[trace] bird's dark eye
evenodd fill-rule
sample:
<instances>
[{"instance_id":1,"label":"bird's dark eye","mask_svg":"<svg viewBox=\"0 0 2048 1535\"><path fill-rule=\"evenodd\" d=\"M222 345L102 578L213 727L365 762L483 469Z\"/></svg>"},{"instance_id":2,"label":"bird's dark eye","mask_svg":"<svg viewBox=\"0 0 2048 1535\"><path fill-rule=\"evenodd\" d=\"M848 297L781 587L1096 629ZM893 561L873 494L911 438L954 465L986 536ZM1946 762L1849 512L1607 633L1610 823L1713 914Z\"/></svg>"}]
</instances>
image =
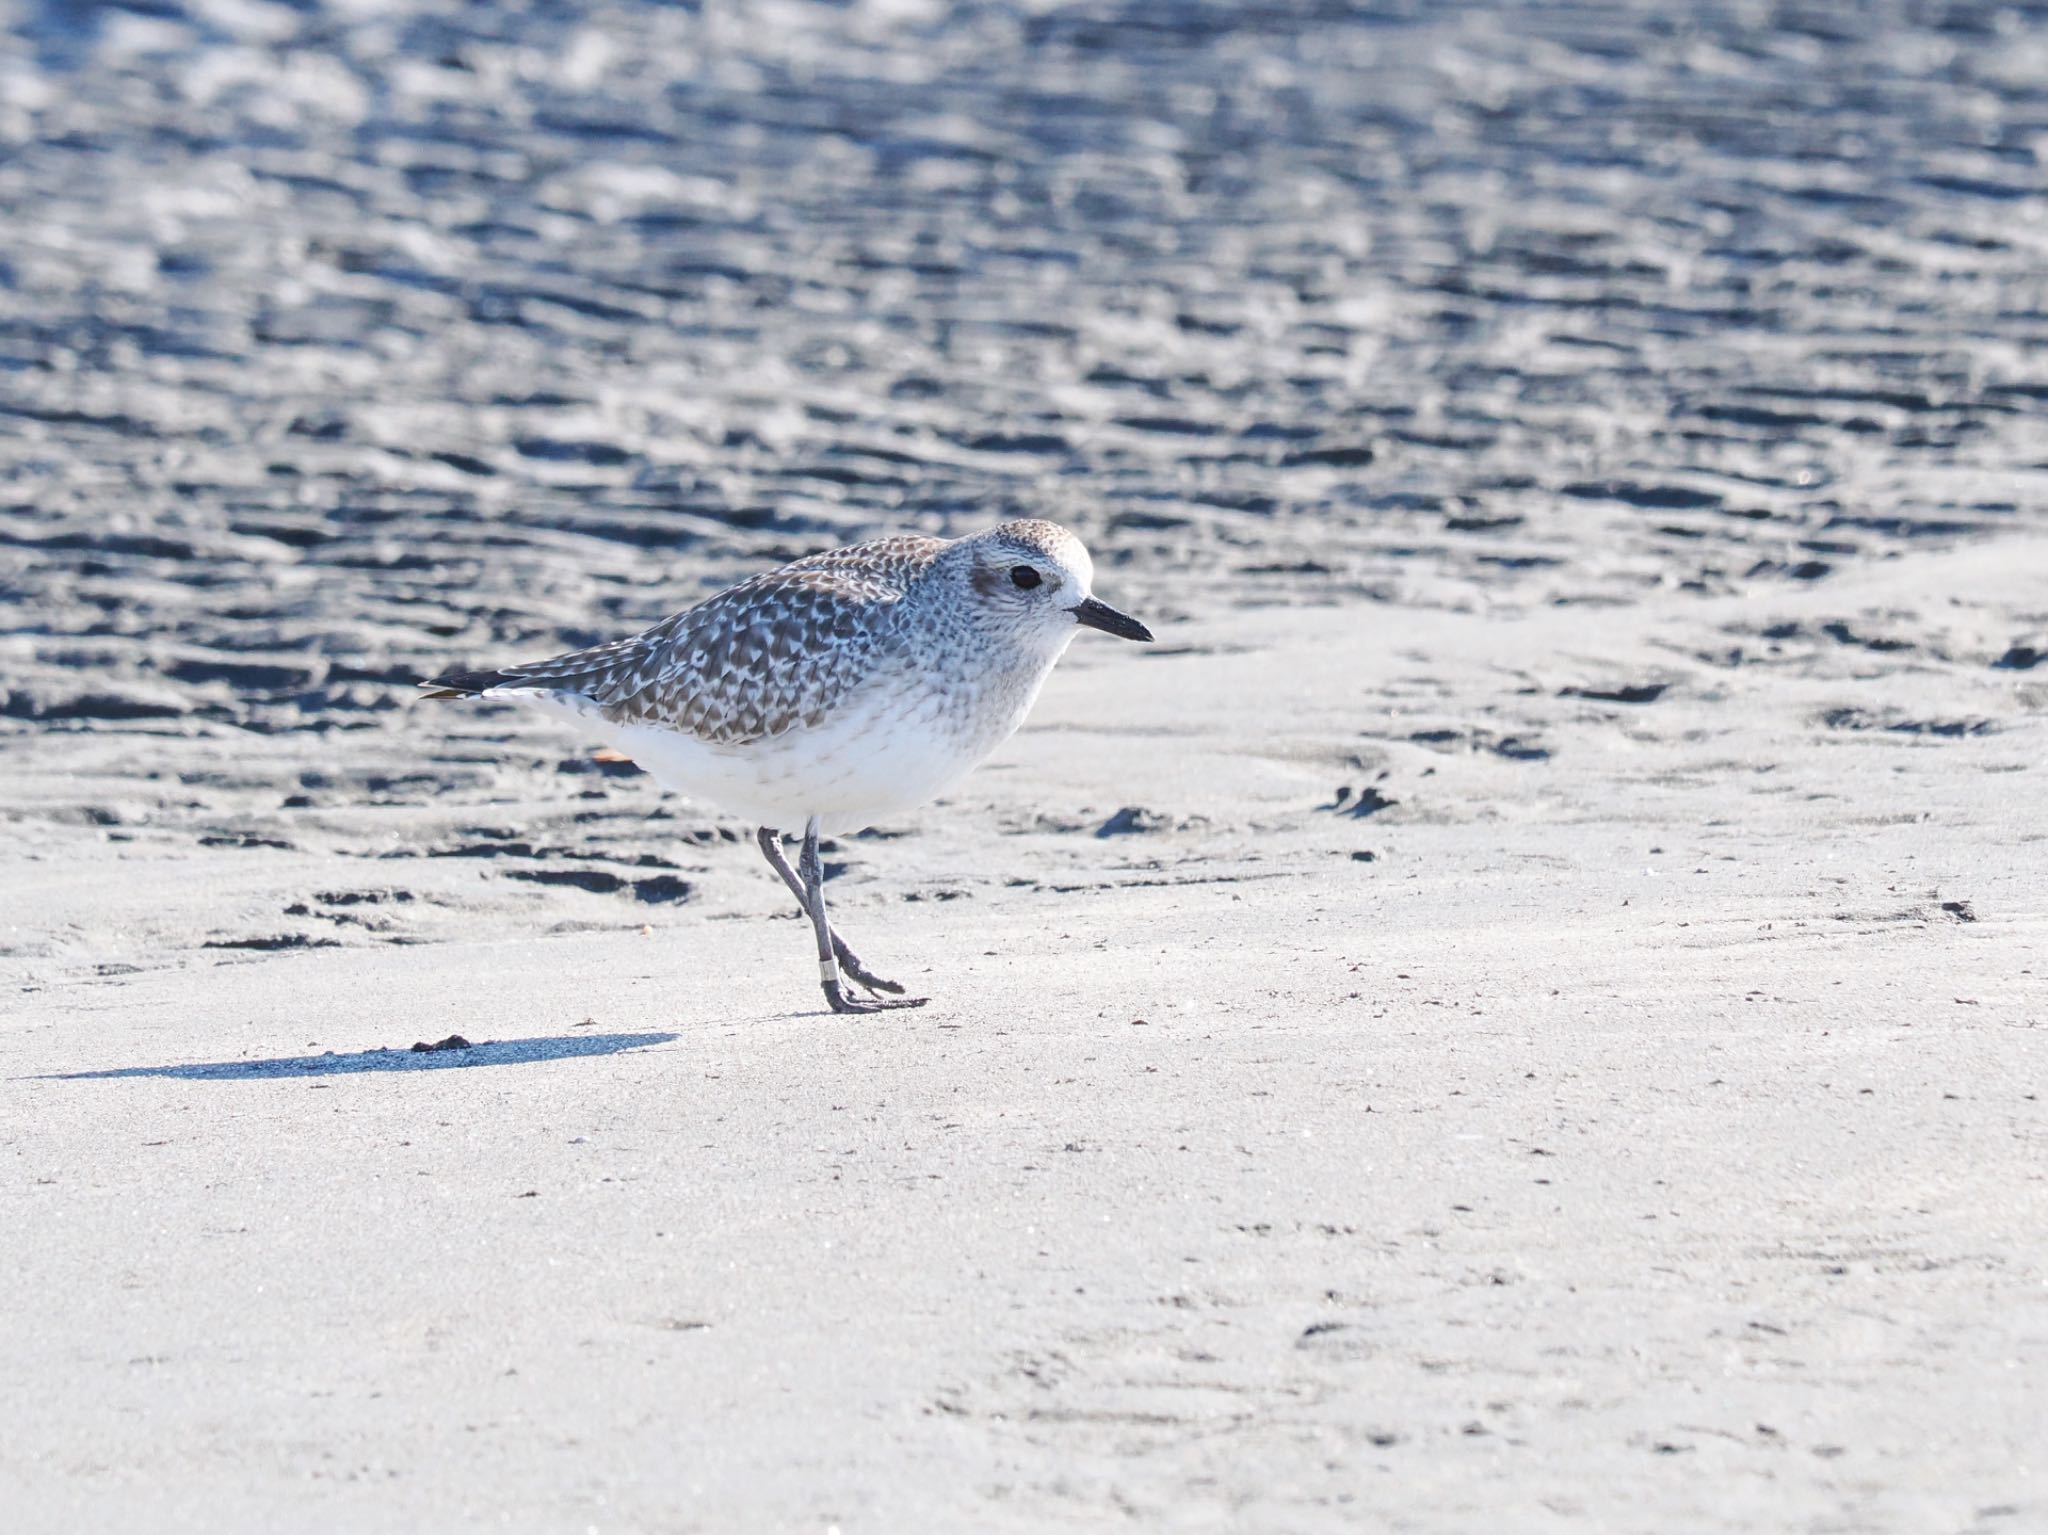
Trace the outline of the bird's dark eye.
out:
<instances>
[{"instance_id":1,"label":"bird's dark eye","mask_svg":"<svg viewBox=\"0 0 2048 1535\"><path fill-rule=\"evenodd\" d=\"M1038 570L1028 565L1019 564L1011 569L1010 576L1014 585L1020 589L1029 590L1039 587L1042 581L1042 576Z\"/></svg>"}]
</instances>

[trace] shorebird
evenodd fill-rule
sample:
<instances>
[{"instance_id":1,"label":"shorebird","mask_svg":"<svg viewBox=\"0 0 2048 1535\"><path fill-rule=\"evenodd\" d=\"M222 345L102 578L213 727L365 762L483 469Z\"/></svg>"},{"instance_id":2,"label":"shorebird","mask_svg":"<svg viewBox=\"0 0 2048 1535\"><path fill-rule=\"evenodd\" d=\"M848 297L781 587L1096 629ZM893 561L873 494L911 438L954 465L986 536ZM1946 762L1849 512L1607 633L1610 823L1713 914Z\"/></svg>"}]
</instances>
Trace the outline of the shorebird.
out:
<instances>
[{"instance_id":1,"label":"shorebird","mask_svg":"<svg viewBox=\"0 0 2048 1535\"><path fill-rule=\"evenodd\" d=\"M864 1013L925 1003L870 971L830 926L818 840L828 830L859 829L922 804L966 775L1021 725L1052 668L1082 626L1138 642L1153 639L1145 625L1092 596L1093 562L1078 537L1049 521L1022 519L956 541L903 535L816 554L750 578L636 635L590 649L495 670L452 672L420 684L430 698L482 697L531 703L583 729L646 770L661 786L748 819L763 854L812 923L824 996L835 1013ZM781 842L800 827L803 847L793 870Z\"/></svg>"}]
</instances>

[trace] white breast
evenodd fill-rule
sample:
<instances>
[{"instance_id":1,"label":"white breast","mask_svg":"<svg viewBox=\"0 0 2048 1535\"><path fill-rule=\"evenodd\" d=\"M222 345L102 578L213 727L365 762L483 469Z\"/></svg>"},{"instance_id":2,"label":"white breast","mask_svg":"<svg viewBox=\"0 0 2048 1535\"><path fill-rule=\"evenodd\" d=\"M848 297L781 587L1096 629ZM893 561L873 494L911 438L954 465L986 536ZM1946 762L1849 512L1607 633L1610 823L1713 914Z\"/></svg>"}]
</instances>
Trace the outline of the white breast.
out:
<instances>
[{"instance_id":1,"label":"white breast","mask_svg":"<svg viewBox=\"0 0 2048 1535\"><path fill-rule=\"evenodd\" d=\"M659 725L616 725L564 698L527 694L526 698L595 732L669 790L727 811L753 824L799 833L810 816L819 816L827 830L855 830L912 809L955 783L1013 733L1030 708L1056 656L1033 668L939 685L929 676L902 672L874 677L820 724L741 746L720 746Z\"/></svg>"}]
</instances>

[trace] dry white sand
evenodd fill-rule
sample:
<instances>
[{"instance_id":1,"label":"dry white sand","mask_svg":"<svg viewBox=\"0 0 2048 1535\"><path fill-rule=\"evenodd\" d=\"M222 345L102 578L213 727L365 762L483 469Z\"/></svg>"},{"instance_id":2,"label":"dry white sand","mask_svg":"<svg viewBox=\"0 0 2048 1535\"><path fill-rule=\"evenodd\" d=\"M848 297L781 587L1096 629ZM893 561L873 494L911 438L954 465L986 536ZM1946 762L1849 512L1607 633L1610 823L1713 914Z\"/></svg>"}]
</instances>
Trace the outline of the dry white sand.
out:
<instances>
[{"instance_id":1,"label":"dry white sand","mask_svg":"<svg viewBox=\"0 0 2048 1535\"><path fill-rule=\"evenodd\" d=\"M509 859L407 857L456 825L561 826L564 778L516 771L427 811L248 808L293 847L209 848L23 814L0 872L11 1003L1 1024L0 1501L9 1528L795 1530L2027 1530L2048 1527L2048 1148L2043 1129L2042 684L1986 665L2040 609L2048 546L2015 538L1868 567L1819 586L1622 609L1267 608L1174 624L1154 656L1084 637L1018 740L909 837L851 842L835 905L857 947L938 998L920 1013L845 1021L820 1012L800 927L745 844L685 846L686 903L509 880ZM93 735L11 743L14 804L93 793ZM404 727L423 753L480 726L478 715L421 708ZM282 954L196 947L288 931L338 934L342 946ZM1773 630L1735 667L1704 637ZM640 820L645 851L674 854L673 828ZM506 715L542 760L565 743ZM1838 643L1829 622L1910 648ZM1583 697L1664 683L1650 703ZM208 743L166 738L167 771ZM1094 835L1124 805L1145 830ZM474 1050L405 1053L454 1032ZM1368 785L1391 806L1349 815Z\"/></svg>"}]
</instances>

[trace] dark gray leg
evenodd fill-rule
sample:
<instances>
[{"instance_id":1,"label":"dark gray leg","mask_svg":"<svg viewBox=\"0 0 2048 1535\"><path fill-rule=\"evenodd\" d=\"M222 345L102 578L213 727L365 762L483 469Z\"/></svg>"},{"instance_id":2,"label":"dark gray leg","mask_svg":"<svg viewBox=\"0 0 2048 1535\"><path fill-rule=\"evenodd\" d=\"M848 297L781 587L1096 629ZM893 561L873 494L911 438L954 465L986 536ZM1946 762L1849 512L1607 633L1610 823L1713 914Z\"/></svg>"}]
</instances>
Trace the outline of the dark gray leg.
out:
<instances>
[{"instance_id":1,"label":"dark gray leg","mask_svg":"<svg viewBox=\"0 0 2048 1535\"><path fill-rule=\"evenodd\" d=\"M768 861L798 901L800 909L808 916L810 912L809 898L804 883L788 862L781 846L780 834L772 828L762 827L757 830L757 842ZM901 994L905 989L902 984L873 975L835 931L832 936L833 951L840 969L853 980L870 991Z\"/></svg>"},{"instance_id":2,"label":"dark gray leg","mask_svg":"<svg viewBox=\"0 0 2048 1535\"><path fill-rule=\"evenodd\" d=\"M814 816L808 822L798 867L805 893L805 903L815 930L821 982L828 1004L836 1013L863 1013L924 1005L927 999L919 997L849 997L841 986L835 961L834 942L825 907L823 871L818 848L819 820Z\"/></svg>"}]
</instances>

